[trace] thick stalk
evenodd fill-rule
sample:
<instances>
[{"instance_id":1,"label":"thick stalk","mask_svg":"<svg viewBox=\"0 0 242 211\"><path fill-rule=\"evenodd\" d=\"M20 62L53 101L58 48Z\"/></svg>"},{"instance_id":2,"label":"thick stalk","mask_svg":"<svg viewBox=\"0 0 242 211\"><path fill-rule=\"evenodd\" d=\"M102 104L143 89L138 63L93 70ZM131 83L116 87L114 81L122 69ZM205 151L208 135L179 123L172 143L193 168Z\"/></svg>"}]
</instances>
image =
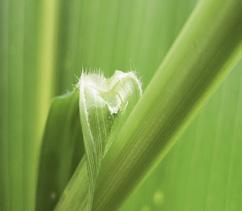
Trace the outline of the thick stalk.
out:
<instances>
[{"instance_id":1,"label":"thick stalk","mask_svg":"<svg viewBox=\"0 0 242 211\"><path fill-rule=\"evenodd\" d=\"M204 0L199 3L183 30L147 88L142 98L137 105L120 131L118 138L105 156L100 173L94 201L94 210L114 210L119 207L124 200L151 169L163 158L174 143L175 139L180 131L184 128L198 110L204 103L236 63L240 57L241 48L240 47L242 35L242 0Z\"/></svg>"}]
</instances>

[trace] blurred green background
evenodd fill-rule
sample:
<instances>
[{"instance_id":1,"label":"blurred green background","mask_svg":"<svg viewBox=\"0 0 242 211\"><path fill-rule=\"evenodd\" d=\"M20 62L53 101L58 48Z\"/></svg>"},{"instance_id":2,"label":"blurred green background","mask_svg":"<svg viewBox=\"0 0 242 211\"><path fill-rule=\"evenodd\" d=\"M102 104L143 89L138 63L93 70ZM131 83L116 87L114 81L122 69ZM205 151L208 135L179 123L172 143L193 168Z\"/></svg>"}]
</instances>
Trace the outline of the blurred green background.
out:
<instances>
[{"instance_id":1,"label":"blurred green background","mask_svg":"<svg viewBox=\"0 0 242 211\"><path fill-rule=\"evenodd\" d=\"M137 72L141 79L145 88L196 4L197 0L42 0L0 0L0 177L0 211L32 211L34 206L34 195L36 184L37 160L42 132L52 97L67 92L77 81L82 70L89 70L99 69L109 76L117 69L126 71L133 70ZM242 210L242 88L242 61L234 70L181 137L178 142L162 163L153 171L125 203L121 210L140 211L162 210L167 211L237 211Z\"/></svg>"}]
</instances>

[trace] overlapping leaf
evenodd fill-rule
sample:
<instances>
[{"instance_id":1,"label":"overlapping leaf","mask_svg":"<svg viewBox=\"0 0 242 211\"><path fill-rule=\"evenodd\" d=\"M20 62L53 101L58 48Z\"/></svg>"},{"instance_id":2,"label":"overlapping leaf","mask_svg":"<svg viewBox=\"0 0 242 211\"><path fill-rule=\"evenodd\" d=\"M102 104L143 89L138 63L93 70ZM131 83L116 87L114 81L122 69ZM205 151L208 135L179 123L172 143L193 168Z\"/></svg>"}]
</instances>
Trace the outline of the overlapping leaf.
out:
<instances>
[{"instance_id":1,"label":"overlapping leaf","mask_svg":"<svg viewBox=\"0 0 242 211\"><path fill-rule=\"evenodd\" d=\"M116 71L114 75L108 79L101 75L97 74L82 74L78 85L74 91L62 97L56 98L52 105L46 128L42 150L41 163L39 175L39 181L37 197L37 210L52 210L60 196L78 162L79 164L56 210L91 210L95 191L96 181L104 154L112 143L108 141L110 137L114 137L120 126L141 95L141 85L135 74L131 72L127 73ZM82 154L83 144L84 142L85 154Z\"/></svg>"}]
</instances>

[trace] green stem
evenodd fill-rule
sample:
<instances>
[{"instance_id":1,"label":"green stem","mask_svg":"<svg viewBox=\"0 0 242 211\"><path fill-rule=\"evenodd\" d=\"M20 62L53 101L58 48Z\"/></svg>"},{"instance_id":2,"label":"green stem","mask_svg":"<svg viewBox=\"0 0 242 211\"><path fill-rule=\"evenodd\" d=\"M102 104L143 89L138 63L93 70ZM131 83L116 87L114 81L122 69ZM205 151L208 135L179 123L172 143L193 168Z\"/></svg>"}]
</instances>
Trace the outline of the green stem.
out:
<instances>
[{"instance_id":1,"label":"green stem","mask_svg":"<svg viewBox=\"0 0 242 211\"><path fill-rule=\"evenodd\" d=\"M94 200L94 210L114 210L119 207L124 200L150 170L167 154L179 132L181 132L203 104L240 58L242 30L242 0L204 0L199 3L183 30L149 85L142 98L137 105L120 131L117 139L108 152L105 157L100 172L99 179Z\"/></svg>"}]
</instances>

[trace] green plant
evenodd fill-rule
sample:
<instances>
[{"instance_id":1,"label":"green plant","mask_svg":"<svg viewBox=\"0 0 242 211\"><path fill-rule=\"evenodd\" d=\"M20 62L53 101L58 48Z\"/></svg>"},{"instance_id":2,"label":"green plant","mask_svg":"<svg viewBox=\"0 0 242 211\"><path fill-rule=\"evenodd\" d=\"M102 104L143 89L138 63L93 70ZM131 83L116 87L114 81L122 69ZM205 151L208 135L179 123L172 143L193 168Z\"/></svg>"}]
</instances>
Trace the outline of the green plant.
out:
<instances>
[{"instance_id":1,"label":"green plant","mask_svg":"<svg viewBox=\"0 0 242 211\"><path fill-rule=\"evenodd\" d=\"M145 70L154 70L165 51L159 50L159 42L166 50L173 40L166 40L156 28L162 21L153 21L149 29L140 26L144 21L144 26L148 26L151 20L162 20L163 13L158 12L162 7L175 8L175 2L121 1L123 2L107 1L89 2L85 1L57 2L53 1L51 5L46 1L40 3L25 0L23 5L18 1L3 2L3 23L9 18L9 25L0 24L6 29L1 34L1 42L9 47L1 49L1 69L8 69L7 73L2 71L1 96L8 96L8 100L1 103L1 166L3 170L0 179L3 188L1 192L1 209L6 210L33 210L37 162L36 160L39 149L39 139L44 119L42 112L46 113L51 96L59 93L70 84L72 74L65 71L83 66L101 66L109 75L114 68L127 69L129 58L135 58L135 66L143 78L145 93L125 123L120 124L120 129L115 136L117 140L108 150L101 165L98 180L93 183L94 192L93 209L98 210L116 209L150 169L166 154L178 132L187 125L189 117L194 114L212 92L214 88L241 57L241 0L226 1L210 0L201 1L160 67L147 87L152 74ZM183 191L186 170L176 186L162 182L166 192L156 191L154 197L155 204L148 206L140 204L140 200L136 200L135 208L128 204L125 209L139 209L140 205L145 209L158 209L179 210L181 205L183 210L205 209L221 210L221 207L227 210L239 210L240 204L237 198L240 194L239 188L236 189L236 197L232 197L235 185L240 186L239 177L240 168L235 169L234 157L241 158L233 145L231 152L226 150L225 145L221 148L217 146L215 153L222 149L221 156L230 168L227 179L223 180L226 184L225 188L219 183L216 190L209 190L209 185L202 194L219 193L210 204L210 196L200 200L194 195L195 202L188 204L188 199L183 202L169 203L175 190ZM65 137L60 137L56 128L53 136L59 139L71 139L58 150L58 142L48 149L57 149L57 156L66 168L60 169L60 180L51 180L46 184L59 186L58 193L62 192L66 183L70 178L78 162L83 155L83 143L78 141L82 134L83 120L81 126L78 120L79 109L76 105L79 95L74 92L64 97L56 99L51 110L53 122L67 121L63 128ZM203 130L214 131L206 125L218 125L216 131L224 131L225 137L215 134L215 140L226 140L232 134L231 140L240 140L241 133L237 133L240 123L239 94L237 87L240 78L233 78L237 83L232 87L236 93L232 97L234 104L230 105L238 116L233 126L223 126L220 122L216 124L216 116L210 119L203 117L197 130L200 138ZM80 164L68 187L75 187L77 192L71 202L77 202L78 206L82 206L82 202L75 200L76 196L79 200L78 191L88 190L81 180ZM164 176L164 181L176 181L175 173L178 169L170 169L169 159L163 166L167 168L171 177ZM126 43L129 50L124 49L121 41L126 40L126 28L130 17L134 21ZM166 25L171 37L175 37L172 14ZM136 39L142 30L146 39L142 44L143 50L137 51L140 44ZM133 14L114 16L118 11L132 11L132 5L137 7ZM226 116L231 123L235 115L226 110L224 102L220 111L226 111ZM66 16L69 21L67 33L62 26ZM214 175L203 180L213 186ZM190 148L190 144L180 155L185 159ZM70 209L74 209L69 201L59 201ZM194 186L190 185L186 192L191 194ZM64 158L65 147L70 150L67 154L68 159ZM189 12L184 8L183 21ZM206 139L208 143L214 139L208 135ZM102 42L95 42L97 33ZM118 19L112 20L104 11ZM146 59L146 51L153 55ZM190 171L197 168L191 163ZM75 192L67 190L70 197ZM29 192L21 194L25 187ZM31 74L32 67L38 71ZM147 11L144 20L142 11ZM15 29L20 33L8 33L14 30ZM209 169L216 166L213 161ZM218 201L222 199L226 199L224 204ZM80 43L75 40L81 35ZM45 14L49 19L40 18ZM13 121L18 116L21 121ZM51 127L47 123L46 132ZM234 171L235 181L231 180ZM16 18L11 14L18 12ZM214 105L220 105L218 99ZM209 147L203 152L210 152ZM217 167L217 172L224 168ZM47 27L38 28L41 24ZM223 152L230 157L222 156ZM216 106L211 110L216 112ZM56 198L55 192L51 197ZM32 42L28 44L28 37ZM85 24L87 18L89 25ZM164 207L162 200L166 202ZM83 26L78 29L77 25ZM240 145L237 141L238 149ZM74 157L69 156L74 153Z\"/></svg>"}]
</instances>

